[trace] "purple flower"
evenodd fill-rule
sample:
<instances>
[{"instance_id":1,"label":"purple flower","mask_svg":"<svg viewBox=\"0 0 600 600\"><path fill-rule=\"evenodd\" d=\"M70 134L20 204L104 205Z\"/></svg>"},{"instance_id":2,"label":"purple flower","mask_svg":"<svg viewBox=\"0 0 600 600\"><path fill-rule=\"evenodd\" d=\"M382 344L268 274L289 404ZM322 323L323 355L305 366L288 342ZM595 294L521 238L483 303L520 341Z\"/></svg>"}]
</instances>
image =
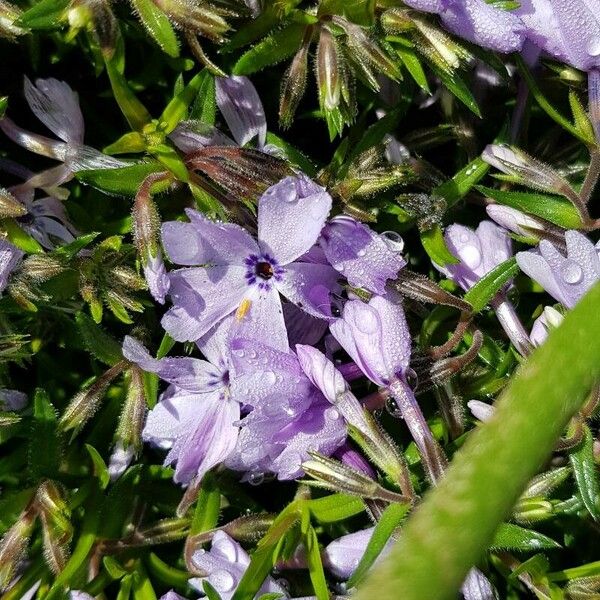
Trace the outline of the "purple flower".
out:
<instances>
[{"instance_id":1,"label":"purple flower","mask_svg":"<svg viewBox=\"0 0 600 600\"><path fill-rule=\"evenodd\" d=\"M450 251L460 262L456 264L448 264L443 267L435 265L438 270L453 280L464 289L467 290L495 267L509 258L512 254L511 240L506 231L490 221L482 221L475 231L462 225L454 224L446 228L445 233L446 243Z\"/></svg>"},{"instance_id":2,"label":"purple flower","mask_svg":"<svg viewBox=\"0 0 600 600\"><path fill-rule=\"evenodd\" d=\"M2 388L4 389L0 389L0 410L5 411L20 411L27 405L28 399L26 394L17 390Z\"/></svg>"},{"instance_id":3,"label":"purple flower","mask_svg":"<svg viewBox=\"0 0 600 600\"><path fill-rule=\"evenodd\" d=\"M567 308L573 308L590 287L600 278L600 242L596 246L578 231L570 230L565 233L566 249L567 253L566 257L550 242L546 240L540 241L538 249L524 252L519 252L516 256L517 262L522 271L538 283L557 301L561 303Z\"/></svg>"},{"instance_id":4,"label":"purple flower","mask_svg":"<svg viewBox=\"0 0 600 600\"><path fill-rule=\"evenodd\" d=\"M20 263L24 255L24 253L15 246L4 239L0 238L0 294L5 290L8 284L10 276Z\"/></svg>"},{"instance_id":5,"label":"purple flower","mask_svg":"<svg viewBox=\"0 0 600 600\"><path fill-rule=\"evenodd\" d=\"M600 67L600 2L596 0L522 0L515 12L527 26L527 38L545 52L556 59L566 62L579 69L587 71Z\"/></svg>"},{"instance_id":6,"label":"purple flower","mask_svg":"<svg viewBox=\"0 0 600 600\"><path fill-rule=\"evenodd\" d=\"M160 600L185 600L187 599L172 590L169 591L160 598Z\"/></svg>"},{"instance_id":7,"label":"purple flower","mask_svg":"<svg viewBox=\"0 0 600 600\"><path fill-rule=\"evenodd\" d=\"M136 339L126 336L123 346L123 356L145 370L156 373L164 380L172 384L162 396L159 403L149 413L143 433L144 440L169 451L164 464L176 464L174 479L176 483L186 483L196 477L201 478L208 470L226 460L235 448L239 430L236 424L240 417L240 405L230 387L229 380L228 336L231 323L228 319L213 329L198 341L198 346L208 360L189 358L173 358L153 359Z\"/></svg>"},{"instance_id":8,"label":"purple flower","mask_svg":"<svg viewBox=\"0 0 600 600\"><path fill-rule=\"evenodd\" d=\"M279 479L292 479L302 474L301 463L309 459L308 451L315 451L329 456L342 444L346 436L346 427L342 417L305 374L297 357L292 352L278 350L254 340L236 338L231 343L234 374L231 385L233 393L241 396L252 411L240 422L241 428L236 452L228 462L228 466L237 470L258 473L271 472L276 473Z\"/></svg>"},{"instance_id":9,"label":"purple flower","mask_svg":"<svg viewBox=\"0 0 600 600\"><path fill-rule=\"evenodd\" d=\"M402 247L397 240L380 235L374 232L367 226L346 215L339 215L330 220L322 230L319 242L329 263L338 271L343 274L352 286L365 288L374 293L384 295L387 280L396 277L400 269L404 267L406 262L400 254Z\"/></svg>"},{"instance_id":10,"label":"purple flower","mask_svg":"<svg viewBox=\"0 0 600 600\"><path fill-rule=\"evenodd\" d=\"M343 317L330 325L330 331L336 339L368 378L379 386L388 386L393 380L404 377L409 366L411 347L411 339L402 306L382 296L375 296L367 303L357 300L348 301L343 308Z\"/></svg>"},{"instance_id":11,"label":"purple flower","mask_svg":"<svg viewBox=\"0 0 600 600\"><path fill-rule=\"evenodd\" d=\"M255 87L247 77L234 75L233 76L217 78L216 83L216 101L219 108L224 117L235 140L239 146L243 146L252 139L256 137L258 146L261 147L265 146L267 126L263 107Z\"/></svg>"},{"instance_id":12,"label":"purple flower","mask_svg":"<svg viewBox=\"0 0 600 600\"><path fill-rule=\"evenodd\" d=\"M210 552L202 549L196 551L192 558L193 565L208 574L204 578L194 578L189 581L192 586L199 591L203 593L203 582L207 580L223 600L230 600L238 586L242 577L247 569L250 562L249 556L240 545L223 531L217 531L213 536ZM268 593L278 593L287 598L288 594L271 576L267 576L257 594L256 598Z\"/></svg>"},{"instance_id":13,"label":"purple flower","mask_svg":"<svg viewBox=\"0 0 600 600\"><path fill-rule=\"evenodd\" d=\"M71 179L76 170L100 168L105 169L126 166L126 162L107 156L90 147L83 144L84 134L84 123L77 95L66 83L55 79L37 79L34 85L25 77L24 86L25 98L32 111L43 124L58 137L60 141L23 130L7 117L0 119L0 129L14 142L35 153L60 161L62 165L48 170L28 180L25 185L31 189L35 187L53 188Z\"/></svg>"},{"instance_id":14,"label":"purple flower","mask_svg":"<svg viewBox=\"0 0 600 600\"><path fill-rule=\"evenodd\" d=\"M342 580L347 580L356 569L362 557L373 534L375 527L369 528L348 534L341 537L328 544L324 551L323 558L324 565L337 577ZM385 545L378 557L375 564L385 557L389 553L393 546L394 541L390 538Z\"/></svg>"},{"instance_id":15,"label":"purple flower","mask_svg":"<svg viewBox=\"0 0 600 600\"><path fill-rule=\"evenodd\" d=\"M200 337L215 323L237 310L239 319L249 312L253 319L259 319L265 331L285 330L279 293L314 317L327 318L329 309L329 291L338 289L336 271L330 266L305 262L300 259L316 242L331 207L331 198L324 189L303 176L285 178L267 190L258 202L258 242L242 228L234 224L212 222L197 211L187 210L191 223L164 223L163 228L163 244L172 261L184 265L207 265L173 271L170 275L173 306L163 318L162 325L177 341L194 340Z\"/></svg>"},{"instance_id":16,"label":"purple flower","mask_svg":"<svg viewBox=\"0 0 600 600\"><path fill-rule=\"evenodd\" d=\"M490 5L483 0L406 0L405 4L418 10L435 13L439 15L443 24L448 30L469 41L481 46L505 53L520 50L525 36L525 27L519 18L513 13L498 9Z\"/></svg>"},{"instance_id":17,"label":"purple flower","mask_svg":"<svg viewBox=\"0 0 600 600\"><path fill-rule=\"evenodd\" d=\"M535 321L532 327L530 335L530 339L533 345L537 347L543 344L551 330L557 327L562 323L563 317L557 310L550 306L546 306L540 316Z\"/></svg>"}]
</instances>

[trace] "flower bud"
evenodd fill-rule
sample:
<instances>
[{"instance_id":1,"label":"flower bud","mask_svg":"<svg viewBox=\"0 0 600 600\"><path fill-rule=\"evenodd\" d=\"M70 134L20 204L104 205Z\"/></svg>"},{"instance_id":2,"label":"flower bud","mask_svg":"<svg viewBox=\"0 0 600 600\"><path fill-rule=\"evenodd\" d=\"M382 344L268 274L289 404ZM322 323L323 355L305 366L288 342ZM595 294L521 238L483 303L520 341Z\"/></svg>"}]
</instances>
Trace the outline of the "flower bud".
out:
<instances>
[{"instance_id":1,"label":"flower bud","mask_svg":"<svg viewBox=\"0 0 600 600\"><path fill-rule=\"evenodd\" d=\"M522 498L529 498L539 496L545 497L549 494L566 480L571 475L571 469L568 467L559 467L545 472L538 475L531 480L526 490L522 495Z\"/></svg>"},{"instance_id":2,"label":"flower bud","mask_svg":"<svg viewBox=\"0 0 600 600\"><path fill-rule=\"evenodd\" d=\"M498 224L508 230L520 236L539 240L545 229L545 221L536 217L531 216L511 207L495 204L489 204L486 208L488 215Z\"/></svg>"},{"instance_id":3,"label":"flower bud","mask_svg":"<svg viewBox=\"0 0 600 600\"><path fill-rule=\"evenodd\" d=\"M217 9L209 8L208 3L199 3L192 0L153 0L157 7L161 9L174 23L183 29L192 31L198 34L203 35L216 42L220 42L224 40L224 34L229 30L229 26L221 14L233 14L222 10L220 15Z\"/></svg>"},{"instance_id":4,"label":"flower bud","mask_svg":"<svg viewBox=\"0 0 600 600\"><path fill-rule=\"evenodd\" d=\"M40 283L48 280L64 271L65 268L61 260L47 254L34 254L26 258L23 262L21 268L22 273L28 278L36 283Z\"/></svg>"},{"instance_id":5,"label":"flower bud","mask_svg":"<svg viewBox=\"0 0 600 600\"><path fill-rule=\"evenodd\" d=\"M333 110L340 104L341 82L340 73L339 52L336 39L329 29L325 26L321 28L316 57L318 86L321 103L325 110Z\"/></svg>"},{"instance_id":6,"label":"flower bud","mask_svg":"<svg viewBox=\"0 0 600 600\"><path fill-rule=\"evenodd\" d=\"M542 498L530 497L532 498L523 498L517 502L513 512L512 518L517 522L523 524L529 524L545 520L551 518L553 515L553 507L552 503Z\"/></svg>"},{"instance_id":7,"label":"flower bud","mask_svg":"<svg viewBox=\"0 0 600 600\"><path fill-rule=\"evenodd\" d=\"M0 36L12 41L16 38L16 36L24 34L28 32L15 24L15 23L23 12L17 7L3 0L0 0Z\"/></svg>"},{"instance_id":8,"label":"flower bud","mask_svg":"<svg viewBox=\"0 0 600 600\"><path fill-rule=\"evenodd\" d=\"M386 489L369 477L350 468L335 460L323 456L317 453L309 453L313 459L303 463L302 468L305 472L316 480L307 482L313 485L334 491L355 495L362 498L377 499L392 502L410 502L409 498Z\"/></svg>"},{"instance_id":9,"label":"flower bud","mask_svg":"<svg viewBox=\"0 0 600 600\"><path fill-rule=\"evenodd\" d=\"M109 369L92 384L79 392L73 397L62 416L59 422L59 428L63 431L74 430L75 435L94 414L98 408L110 384L124 369L127 365L126 361L121 361Z\"/></svg>"},{"instance_id":10,"label":"flower bud","mask_svg":"<svg viewBox=\"0 0 600 600\"><path fill-rule=\"evenodd\" d=\"M0 541L0 591L6 590L14 576L16 568L25 553L30 535L31 535L35 520L35 514L31 506L21 513L15 523L4 535Z\"/></svg>"},{"instance_id":11,"label":"flower bud","mask_svg":"<svg viewBox=\"0 0 600 600\"><path fill-rule=\"evenodd\" d=\"M490 144L486 147L481 155L484 161L506 174L515 176L520 183L545 191L562 194L571 189L567 181L547 165L515 147L507 145Z\"/></svg>"},{"instance_id":12,"label":"flower bud","mask_svg":"<svg viewBox=\"0 0 600 600\"><path fill-rule=\"evenodd\" d=\"M303 43L291 62L282 79L280 95L279 116L280 122L283 128L287 128L291 126L296 111L299 103L305 92L307 80L307 70L309 43Z\"/></svg>"},{"instance_id":13,"label":"flower bud","mask_svg":"<svg viewBox=\"0 0 600 600\"><path fill-rule=\"evenodd\" d=\"M472 400L467 402L467 406L475 418L482 422L486 422L493 416L494 412L494 406L477 400Z\"/></svg>"},{"instance_id":14,"label":"flower bud","mask_svg":"<svg viewBox=\"0 0 600 600\"><path fill-rule=\"evenodd\" d=\"M25 206L7 190L3 188L0 188L0 219L9 218L15 218L23 216L28 213Z\"/></svg>"}]
</instances>

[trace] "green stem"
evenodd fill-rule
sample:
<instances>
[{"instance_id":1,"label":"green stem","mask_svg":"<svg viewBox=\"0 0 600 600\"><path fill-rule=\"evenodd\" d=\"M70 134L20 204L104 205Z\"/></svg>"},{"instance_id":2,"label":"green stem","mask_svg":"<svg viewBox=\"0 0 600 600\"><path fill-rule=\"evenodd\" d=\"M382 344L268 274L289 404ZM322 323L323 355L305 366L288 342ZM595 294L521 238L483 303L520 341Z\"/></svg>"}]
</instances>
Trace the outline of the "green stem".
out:
<instances>
[{"instance_id":1,"label":"green stem","mask_svg":"<svg viewBox=\"0 0 600 600\"><path fill-rule=\"evenodd\" d=\"M355 600L401 597L405 600L422 600L429 597L441 600L454 598L468 570L482 558L493 539L497 527L508 515L529 481L547 459L572 416L581 408L593 386L600 378L600 319L598 315L600 300L600 284L597 284L566 317L562 325L551 333L546 343L534 351L498 400L493 418L477 429L455 456L445 476L408 523L398 543L389 556L357 592Z\"/></svg>"}]
</instances>

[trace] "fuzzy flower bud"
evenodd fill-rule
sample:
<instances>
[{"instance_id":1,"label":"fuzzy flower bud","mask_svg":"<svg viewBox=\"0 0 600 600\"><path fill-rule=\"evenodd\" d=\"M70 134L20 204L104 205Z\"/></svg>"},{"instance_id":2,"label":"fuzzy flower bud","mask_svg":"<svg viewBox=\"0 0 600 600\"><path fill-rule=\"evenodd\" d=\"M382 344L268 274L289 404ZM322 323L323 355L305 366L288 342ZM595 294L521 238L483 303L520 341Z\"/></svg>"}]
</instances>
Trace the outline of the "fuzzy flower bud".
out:
<instances>
[{"instance_id":1,"label":"fuzzy flower bud","mask_svg":"<svg viewBox=\"0 0 600 600\"><path fill-rule=\"evenodd\" d=\"M29 507L21 513L13 526L9 528L0 541L0 591L5 591L15 575L15 570L26 550L29 538L32 532L35 520L35 512Z\"/></svg>"},{"instance_id":2,"label":"fuzzy flower bud","mask_svg":"<svg viewBox=\"0 0 600 600\"><path fill-rule=\"evenodd\" d=\"M335 37L327 27L322 27L320 32L316 58L317 70L317 77L319 88L319 94L321 103L325 110L333 110L339 105L341 92L341 83L339 57L338 59L339 52Z\"/></svg>"},{"instance_id":3,"label":"fuzzy flower bud","mask_svg":"<svg viewBox=\"0 0 600 600\"><path fill-rule=\"evenodd\" d=\"M7 190L3 188L0 188L0 218L15 218L23 216L28 213L25 206Z\"/></svg>"},{"instance_id":4,"label":"fuzzy flower bud","mask_svg":"<svg viewBox=\"0 0 600 600\"><path fill-rule=\"evenodd\" d=\"M309 44L304 42L292 60L282 79L280 95L279 116L281 125L285 128L290 127L297 108L306 88L308 65L308 56Z\"/></svg>"}]
</instances>

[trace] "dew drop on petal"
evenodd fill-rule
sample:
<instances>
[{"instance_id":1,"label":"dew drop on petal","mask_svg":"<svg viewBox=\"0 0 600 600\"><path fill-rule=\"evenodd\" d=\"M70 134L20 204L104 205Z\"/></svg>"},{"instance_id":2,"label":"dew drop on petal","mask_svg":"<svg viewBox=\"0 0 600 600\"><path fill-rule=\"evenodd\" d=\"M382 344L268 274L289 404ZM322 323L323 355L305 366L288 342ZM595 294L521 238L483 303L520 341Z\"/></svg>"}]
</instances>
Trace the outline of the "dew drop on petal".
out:
<instances>
[{"instance_id":1,"label":"dew drop on petal","mask_svg":"<svg viewBox=\"0 0 600 600\"><path fill-rule=\"evenodd\" d=\"M469 241L469 237L466 233L462 233L459 238L462 243L465 243Z\"/></svg>"},{"instance_id":2,"label":"dew drop on petal","mask_svg":"<svg viewBox=\"0 0 600 600\"><path fill-rule=\"evenodd\" d=\"M586 48L587 53L591 56L600 56L600 37L592 37L587 41Z\"/></svg>"},{"instance_id":3,"label":"dew drop on petal","mask_svg":"<svg viewBox=\"0 0 600 600\"><path fill-rule=\"evenodd\" d=\"M277 381L277 377L275 373L271 371L268 371L264 373L264 383L266 386L270 386L274 385Z\"/></svg>"},{"instance_id":4,"label":"dew drop on petal","mask_svg":"<svg viewBox=\"0 0 600 600\"><path fill-rule=\"evenodd\" d=\"M395 398L390 397L386 400L385 407L387 412L392 416L396 418L402 418L402 414L397 404Z\"/></svg>"},{"instance_id":5,"label":"dew drop on petal","mask_svg":"<svg viewBox=\"0 0 600 600\"><path fill-rule=\"evenodd\" d=\"M381 235L387 247L391 250L399 253L403 251L404 247L404 241L400 234L394 231L384 231Z\"/></svg>"},{"instance_id":6,"label":"dew drop on petal","mask_svg":"<svg viewBox=\"0 0 600 600\"><path fill-rule=\"evenodd\" d=\"M560 275L564 282L568 284L576 284L580 282L583 277L583 273L582 269L575 261L571 260L567 260L560 266Z\"/></svg>"},{"instance_id":7,"label":"dew drop on petal","mask_svg":"<svg viewBox=\"0 0 600 600\"><path fill-rule=\"evenodd\" d=\"M251 485L256 486L261 485L264 481L265 477L264 473L257 471L250 473L249 478L248 476L248 481Z\"/></svg>"},{"instance_id":8,"label":"dew drop on petal","mask_svg":"<svg viewBox=\"0 0 600 600\"><path fill-rule=\"evenodd\" d=\"M480 252L475 246L469 245L465 245L460 251L460 256L463 262L471 269L475 269L481 265L482 257Z\"/></svg>"},{"instance_id":9,"label":"dew drop on petal","mask_svg":"<svg viewBox=\"0 0 600 600\"><path fill-rule=\"evenodd\" d=\"M361 311L360 315L355 321L355 326L362 332L366 334L371 334L376 332L379 326L379 323L377 315L374 310L365 310Z\"/></svg>"},{"instance_id":10,"label":"dew drop on petal","mask_svg":"<svg viewBox=\"0 0 600 600\"><path fill-rule=\"evenodd\" d=\"M333 420L337 420L340 416L340 414L337 409L336 409L332 407L325 410L324 414L327 419Z\"/></svg>"}]
</instances>

